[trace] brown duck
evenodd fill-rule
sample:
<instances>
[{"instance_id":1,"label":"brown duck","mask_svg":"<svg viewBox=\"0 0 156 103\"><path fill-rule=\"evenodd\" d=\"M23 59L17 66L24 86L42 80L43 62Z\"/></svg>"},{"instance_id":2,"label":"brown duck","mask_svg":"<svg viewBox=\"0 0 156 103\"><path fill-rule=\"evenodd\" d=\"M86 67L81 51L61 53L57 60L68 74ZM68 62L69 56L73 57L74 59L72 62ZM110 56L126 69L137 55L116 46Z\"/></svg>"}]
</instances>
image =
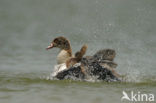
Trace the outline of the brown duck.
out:
<instances>
[{"instance_id":1,"label":"brown duck","mask_svg":"<svg viewBox=\"0 0 156 103\"><path fill-rule=\"evenodd\" d=\"M118 65L114 62L115 54L116 56L115 50L110 49L106 49L100 50L97 52L92 56L84 56L87 50L87 45L83 45L81 49L73 55L72 52L71 46L69 40L62 36L55 38L51 43L46 49L48 50L53 48L55 47L60 49L60 51L58 55L57 56L57 64L59 65L65 63L65 64L67 68L66 70L59 72L56 78L61 79L63 79L67 77L67 76L70 77L71 75L76 77L79 78L83 79L87 77L88 75L91 76L99 76L98 79L103 80L113 80L113 79L118 81L120 76L115 70L114 68L118 67L116 66ZM75 65L77 64L80 63L80 65L76 66Z\"/></svg>"}]
</instances>

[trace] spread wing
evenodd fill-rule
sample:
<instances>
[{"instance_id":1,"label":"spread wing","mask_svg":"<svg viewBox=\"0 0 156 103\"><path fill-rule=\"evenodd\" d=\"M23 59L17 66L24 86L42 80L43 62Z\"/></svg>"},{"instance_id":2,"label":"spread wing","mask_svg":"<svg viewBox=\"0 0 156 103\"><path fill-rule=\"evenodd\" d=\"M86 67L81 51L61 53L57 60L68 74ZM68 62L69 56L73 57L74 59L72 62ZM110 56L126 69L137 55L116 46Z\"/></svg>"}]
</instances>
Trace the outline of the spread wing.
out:
<instances>
[{"instance_id":1,"label":"spread wing","mask_svg":"<svg viewBox=\"0 0 156 103\"><path fill-rule=\"evenodd\" d=\"M95 53L93 57L97 59L98 60L106 60L113 61L116 55L116 54L115 50L109 49L102 49L104 50L99 50L99 51Z\"/></svg>"}]
</instances>

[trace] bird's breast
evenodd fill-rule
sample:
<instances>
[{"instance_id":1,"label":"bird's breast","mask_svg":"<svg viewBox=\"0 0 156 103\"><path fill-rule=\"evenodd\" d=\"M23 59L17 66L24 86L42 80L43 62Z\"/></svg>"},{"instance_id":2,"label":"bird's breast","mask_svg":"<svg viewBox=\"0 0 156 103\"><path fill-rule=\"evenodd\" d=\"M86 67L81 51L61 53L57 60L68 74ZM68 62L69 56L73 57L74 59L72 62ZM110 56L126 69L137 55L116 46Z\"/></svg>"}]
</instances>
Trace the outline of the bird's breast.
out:
<instances>
[{"instance_id":1,"label":"bird's breast","mask_svg":"<svg viewBox=\"0 0 156 103\"><path fill-rule=\"evenodd\" d=\"M66 63L66 62L70 57L68 52L64 50L61 50L57 57L57 63L59 64Z\"/></svg>"}]
</instances>

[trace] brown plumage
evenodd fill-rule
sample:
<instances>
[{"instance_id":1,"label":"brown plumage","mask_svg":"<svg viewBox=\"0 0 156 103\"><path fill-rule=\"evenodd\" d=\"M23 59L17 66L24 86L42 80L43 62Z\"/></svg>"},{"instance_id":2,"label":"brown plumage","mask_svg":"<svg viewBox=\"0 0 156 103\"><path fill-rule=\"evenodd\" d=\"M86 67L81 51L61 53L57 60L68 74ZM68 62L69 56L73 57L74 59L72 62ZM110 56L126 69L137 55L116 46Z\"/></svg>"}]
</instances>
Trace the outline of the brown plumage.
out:
<instances>
[{"instance_id":1,"label":"brown plumage","mask_svg":"<svg viewBox=\"0 0 156 103\"><path fill-rule=\"evenodd\" d=\"M115 50L109 49L102 49L104 50L99 50L99 51L95 53L93 57L97 59L106 60L113 61L116 55L116 54Z\"/></svg>"},{"instance_id":2,"label":"brown plumage","mask_svg":"<svg viewBox=\"0 0 156 103\"><path fill-rule=\"evenodd\" d=\"M69 68L73 66L77 63L81 63L81 65L80 65L82 73L84 73L86 75L88 74L87 71L90 67L90 63L92 63L96 62L100 65L106 69L110 70L116 77L119 77L119 75L115 70L114 68L116 68L117 64L113 61L116 55L115 50L110 49L106 49L100 50L93 55L94 56L89 56L83 57L85 54L87 50L87 45L83 45L81 49L79 50L81 51L76 52L74 57L73 55L72 57L72 51L71 46L69 40L62 36L55 38L51 43L46 49L48 50L55 47L60 48L60 51L57 57L57 63L59 64L66 63L67 68ZM83 59L81 58L85 58L88 62L89 63L82 63Z\"/></svg>"},{"instance_id":3,"label":"brown plumage","mask_svg":"<svg viewBox=\"0 0 156 103\"><path fill-rule=\"evenodd\" d=\"M75 64L80 62L82 58L85 54L87 50L87 45L83 45L81 49L79 49L81 50L75 53L75 57L73 57L67 60L66 63L67 68L68 68L74 65Z\"/></svg>"},{"instance_id":4,"label":"brown plumage","mask_svg":"<svg viewBox=\"0 0 156 103\"><path fill-rule=\"evenodd\" d=\"M55 47L60 49L60 51L57 57L57 63L59 64L66 63L67 60L72 57L72 51L71 46L69 40L68 40L64 37L61 36L56 38L51 42L50 47L49 45L46 49L48 50L51 49Z\"/></svg>"}]
</instances>

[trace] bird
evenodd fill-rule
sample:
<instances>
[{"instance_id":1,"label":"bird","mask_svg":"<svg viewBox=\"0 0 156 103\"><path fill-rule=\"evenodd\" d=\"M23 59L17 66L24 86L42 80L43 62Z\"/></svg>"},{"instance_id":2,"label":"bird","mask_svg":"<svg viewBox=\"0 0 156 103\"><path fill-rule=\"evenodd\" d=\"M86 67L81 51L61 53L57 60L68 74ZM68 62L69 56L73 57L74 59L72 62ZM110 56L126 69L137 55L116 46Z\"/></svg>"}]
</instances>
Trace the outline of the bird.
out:
<instances>
[{"instance_id":1,"label":"bird","mask_svg":"<svg viewBox=\"0 0 156 103\"><path fill-rule=\"evenodd\" d=\"M119 77L121 76L113 69L117 67L117 65L114 61L116 54L115 50L111 49L104 49L97 51L94 55L90 56L83 56L85 55L88 48L89 47L85 44L81 47L82 48L73 55L72 52L72 50L70 42L67 38L63 36L59 36L59 37L54 38L50 44L46 49L48 50L54 48L59 48L60 50L57 56L57 64L54 68L53 76L60 80L65 79L70 79L73 77L75 77L81 79L85 79L91 76L95 76L98 78L96 79L107 81L120 81Z\"/></svg>"}]
</instances>

